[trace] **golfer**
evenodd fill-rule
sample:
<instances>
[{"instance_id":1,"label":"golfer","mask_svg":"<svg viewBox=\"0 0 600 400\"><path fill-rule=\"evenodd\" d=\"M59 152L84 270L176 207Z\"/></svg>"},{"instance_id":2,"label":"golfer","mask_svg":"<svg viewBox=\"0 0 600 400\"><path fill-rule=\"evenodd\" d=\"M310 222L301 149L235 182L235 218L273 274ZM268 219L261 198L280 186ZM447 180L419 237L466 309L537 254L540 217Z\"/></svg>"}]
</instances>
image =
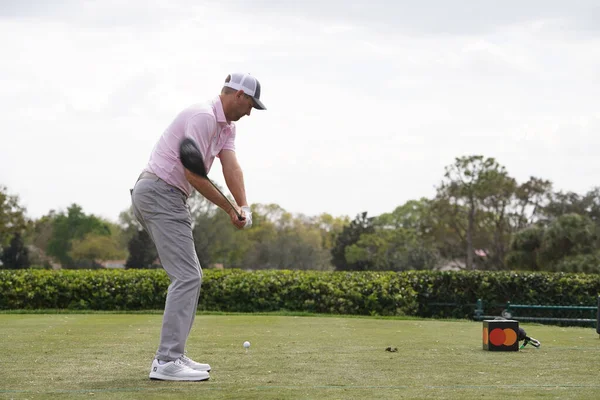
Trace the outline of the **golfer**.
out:
<instances>
[{"instance_id":1,"label":"golfer","mask_svg":"<svg viewBox=\"0 0 600 400\"><path fill-rule=\"evenodd\" d=\"M200 381L209 379L210 365L196 362L185 355L186 342L193 324L199 298L202 279L202 271L195 249L192 231L192 219L186 202L194 188L207 199L219 207L230 216L232 224L239 229L250 228L252 224L252 215L247 201L242 170L237 160L235 150L236 128L234 122L251 113L252 108L266 110L260 99L260 84L257 79L247 73L231 73L226 79L220 95L205 103L191 106L179 113L163 133L152 151L148 162L131 192L134 214L155 244L160 261L171 281L166 298L159 345L148 376L152 379L182 381ZM234 197L236 210L227 202L209 182L184 168L179 158L179 143L186 137L194 140L202 152L207 173L211 167L215 158L219 157L227 187ZM240 212L243 219L238 218L236 211Z\"/></svg>"}]
</instances>

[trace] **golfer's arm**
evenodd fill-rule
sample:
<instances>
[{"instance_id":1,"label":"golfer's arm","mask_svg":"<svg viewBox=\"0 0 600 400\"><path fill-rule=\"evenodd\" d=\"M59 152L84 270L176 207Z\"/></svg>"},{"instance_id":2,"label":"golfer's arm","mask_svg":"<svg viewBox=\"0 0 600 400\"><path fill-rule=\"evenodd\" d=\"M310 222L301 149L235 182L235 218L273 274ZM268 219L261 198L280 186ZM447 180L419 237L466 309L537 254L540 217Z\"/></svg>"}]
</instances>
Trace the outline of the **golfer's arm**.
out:
<instances>
[{"instance_id":1,"label":"golfer's arm","mask_svg":"<svg viewBox=\"0 0 600 400\"><path fill-rule=\"evenodd\" d=\"M184 169L186 178L195 189L207 199L222 209L229 214L231 207L227 201L211 184L207 179L203 179L192 173L186 169Z\"/></svg>"},{"instance_id":2,"label":"golfer's arm","mask_svg":"<svg viewBox=\"0 0 600 400\"><path fill-rule=\"evenodd\" d=\"M222 165L223 173L227 186L239 206L246 206L248 205L246 197L245 187L244 183L243 172L238 162L234 151L228 150L224 150L220 152L220 161Z\"/></svg>"}]
</instances>

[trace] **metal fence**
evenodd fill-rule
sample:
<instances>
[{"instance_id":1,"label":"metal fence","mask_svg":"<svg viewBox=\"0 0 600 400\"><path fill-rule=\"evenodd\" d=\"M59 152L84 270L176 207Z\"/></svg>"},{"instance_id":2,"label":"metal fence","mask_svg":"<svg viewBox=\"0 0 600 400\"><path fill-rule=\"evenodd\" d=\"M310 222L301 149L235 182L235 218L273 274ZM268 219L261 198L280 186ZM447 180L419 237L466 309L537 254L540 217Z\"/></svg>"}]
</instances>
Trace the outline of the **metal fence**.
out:
<instances>
[{"instance_id":1,"label":"metal fence","mask_svg":"<svg viewBox=\"0 0 600 400\"><path fill-rule=\"evenodd\" d=\"M474 314L473 319L479 321L486 319L493 319L499 317L526 322L535 322L559 325L564 325L587 326L596 328L597 333L600 335L600 296L597 297L597 306L574 306L552 305L518 304L513 304L508 302L504 305L499 314L493 315L488 311L487 316L484 307L484 303L480 298L477 302ZM490 305L492 309L498 310L498 305Z\"/></svg>"}]
</instances>

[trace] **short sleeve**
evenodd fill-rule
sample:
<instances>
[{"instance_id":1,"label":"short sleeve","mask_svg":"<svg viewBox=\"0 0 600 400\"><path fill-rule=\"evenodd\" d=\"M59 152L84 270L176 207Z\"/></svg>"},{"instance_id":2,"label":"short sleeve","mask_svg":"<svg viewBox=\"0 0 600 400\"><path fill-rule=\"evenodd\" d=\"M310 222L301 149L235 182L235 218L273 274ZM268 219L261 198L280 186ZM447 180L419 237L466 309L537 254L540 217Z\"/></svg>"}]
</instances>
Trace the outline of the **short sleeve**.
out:
<instances>
[{"instance_id":1,"label":"short sleeve","mask_svg":"<svg viewBox=\"0 0 600 400\"><path fill-rule=\"evenodd\" d=\"M224 150L228 150L235 151L235 146L236 128L234 124L231 128L231 133L228 137L222 148Z\"/></svg>"},{"instance_id":2,"label":"short sleeve","mask_svg":"<svg viewBox=\"0 0 600 400\"><path fill-rule=\"evenodd\" d=\"M213 115L205 113L199 113L188 119L185 128L185 132L184 136L193 140L197 143L202 154L208 171L210 168L211 163L209 148L212 139L216 133L216 121Z\"/></svg>"}]
</instances>

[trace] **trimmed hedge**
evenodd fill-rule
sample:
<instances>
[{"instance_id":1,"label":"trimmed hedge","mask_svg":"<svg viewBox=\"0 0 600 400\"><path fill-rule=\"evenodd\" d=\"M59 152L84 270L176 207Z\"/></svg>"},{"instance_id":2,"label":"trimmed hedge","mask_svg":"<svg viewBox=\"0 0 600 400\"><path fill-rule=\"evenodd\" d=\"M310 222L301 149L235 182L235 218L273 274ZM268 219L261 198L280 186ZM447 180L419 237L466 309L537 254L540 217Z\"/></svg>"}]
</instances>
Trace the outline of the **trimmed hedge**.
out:
<instances>
[{"instance_id":1,"label":"trimmed hedge","mask_svg":"<svg viewBox=\"0 0 600 400\"><path fill-rule=\"evenodd\" d=\"M238 312L291 311L322 313L369 315L447 316L467 319L473 315L475 301L481 297L488 306L507 303L574 305L596 305L596 297L600 292L600 275L583 274L515 272L436 272L428 271L388 272L335 272L268 270L249 272L238 270L219 270L205 269L199 305L200 310ZM169 281L168 277L162 269L152 270L0 270L0 309L79 309L102 310L143 310L163 308Z\"/></svg>"},{"instance_id":2,"label":"trimmed hedge","mask_svg":"<svg viewBox=\"0 0 600 400\"><path fill-rule=\"evenodd\" d=\"M597 297L600 293L600 275L589 274L539 272L520 272L463 271L459 272L406 272L413 277L412 287L418 294L419 316L430 317L472 318L477 300L482 298L486 314L498 315L508 301L514 304L579 306L597 306ZM589 314L576 311L568 313L553 311L555 317L574 317L584 315L585 318L590 318ZM438 303L451 303L457 305L448 307L432 305ZM538 317L544 313L537 312Z\"/></svg>"},{"instance_id":3,"label":"trimmed hedge","mask_svg":"<svg viewBox=\"0 0 600 400\"><path fill-rule=\"evenodd\" d=\"M215 270L205 269L199 305L199 310L242 312L279 311L279 310L343 314L400 315L414 315L417 309L416 296L405 277L399 274L360 273L341 273L305 271L268 271L246 272L238 270ZM42 309L55 308L105 310L163 309L169 282L168 276L162 269L152 270L76 270L45 271L41 270L0 270L0 309Z\"/></svg>"},{"instance_id":4,"label":"trimmed hedge","mask_svg":"<svg viewBox=\"0 0 600 400\"><path fill-rule=\"evenodd\" d=\"M267 270L252 272L245 272L237 270L208 270L204 279L199 307L201 310L250 312L257 311L296 311L320 313L376 315L414 315L417 309L416 296L405 277L398 274L334 272Z\"/></svg>"},{"instance_id":5,"label":"trimmed hedge","mask_svg":"<svg viewBox=\"0 0 600 400\"><path fill-rule=\"evenodd\" d=\"M159 309L164 308L164 302L169 281L168 275L162 270L41 270L26 269L28 270L0 270L0 309L80 309L103 310L130 310Z\"/></svg>"}]
</instances>

